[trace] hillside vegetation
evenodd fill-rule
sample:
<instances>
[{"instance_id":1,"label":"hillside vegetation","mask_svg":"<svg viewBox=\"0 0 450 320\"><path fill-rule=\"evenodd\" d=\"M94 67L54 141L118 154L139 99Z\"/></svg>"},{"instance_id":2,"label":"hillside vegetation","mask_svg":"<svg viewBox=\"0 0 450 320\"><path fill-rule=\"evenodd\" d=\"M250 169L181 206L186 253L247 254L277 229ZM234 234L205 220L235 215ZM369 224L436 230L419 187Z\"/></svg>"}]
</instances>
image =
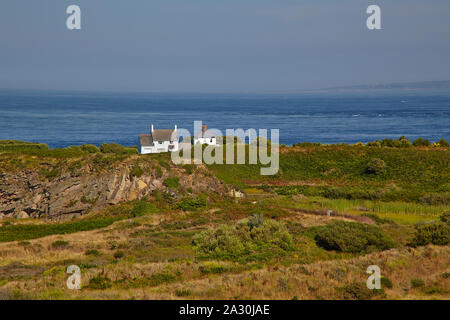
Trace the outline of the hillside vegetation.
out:
<instances>
[{"instance_id":1,"label":"hillside vegetation","mask_svg":"<svg viewBox=\"0 0 450 320\"><path fill-rule=\"evenodd\" d=\"M0 144L1 179L21 177L26 173L37 172L42 183L59 183L65 179L82 179L87 175L101 177L126 166L120 177L128 185L137 185L146 177L146 185L150 186L131 199L95 208L93 198L86 197L83 204L92 209L80 216L59 221L7 218L0 219L0 299L450 299L450 265L449 148L441 145L391 146L383 145L332 145L304 144L280 148L280 172L274 177L260 176L259 165L173 165L169 154L137 155L135 148L126 148L116 145L70 147L63 149L50 149L44 145L5 141ZM379 265L383 277L381 290L369 290L365 285L368 275L366 271L369 265ZM66 285L68 265L79 265L82 276L81 290L69 290ZM229 183L244 194L238 197L236 189L226 188ZM0 189L0 200L8 196Z\"/></svg>"}]
</instances>

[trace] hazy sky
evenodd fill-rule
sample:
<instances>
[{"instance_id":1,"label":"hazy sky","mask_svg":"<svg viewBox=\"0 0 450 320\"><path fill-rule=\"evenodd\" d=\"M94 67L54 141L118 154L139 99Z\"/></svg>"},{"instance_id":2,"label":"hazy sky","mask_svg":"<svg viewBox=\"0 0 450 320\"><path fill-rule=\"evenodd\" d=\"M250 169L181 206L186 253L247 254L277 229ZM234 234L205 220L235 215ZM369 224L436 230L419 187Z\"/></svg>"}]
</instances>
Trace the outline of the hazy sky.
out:
<instances>
[{"instance_id":1,"label":"hazy sky","mask_svg":"<svg viewBox=\"0 0 450 320\"><path fill-rule=\"evenodd\" d=\"M446 0L338 0L78 0L0 0L0 88L175 92L294 92L306 89L363 84L450 79L450 1ZM82 31L69 31L66 27L66 7L71 4L80 5L82 12ZM366 7L371 4L378 4L382 10L382 30L370 31L366 28Z\"/></svg>"}]
</instances>

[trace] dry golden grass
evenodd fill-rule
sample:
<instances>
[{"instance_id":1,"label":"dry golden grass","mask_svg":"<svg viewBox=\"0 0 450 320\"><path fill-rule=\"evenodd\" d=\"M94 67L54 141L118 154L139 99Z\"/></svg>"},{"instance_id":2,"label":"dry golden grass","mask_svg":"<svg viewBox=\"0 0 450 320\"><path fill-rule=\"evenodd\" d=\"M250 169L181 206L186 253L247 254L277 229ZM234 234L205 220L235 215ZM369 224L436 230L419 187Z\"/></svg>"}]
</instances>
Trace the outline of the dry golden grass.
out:
<instances>
[{"instance_id":1,"label":"dry golden grass","mask_svg":"<svg viewBox=\"0 0 450 320\"><path fill-rule=\"evenodd\" d=\"M450 246L431 246L415 248L401 248L348 259L321 261L308 264L299 264L293 260L288 264L281 260L266 264L262 263L251 266L228 262L208 262L196 261L191 250L171 236L171 232L193 232L197 227L188 225L180 230L168 229L161 232L163 238L155 238L151 227L161 227L168 223L187 222L195 218L189 213L172 213L168 212L119 221L104 229L61 235L49 236L24 242L0 243L0 275L10 275L8 281L0 280L0 299L172 299L345 299L344 287L353 283L364 284L368 276L365 271L369 265L379 265L382 275L393 282L393 289L384 288L384 294L376 295L374 299L450 299L450 279L442 276L450 271ZM339 218L304 214L296 212L281 218L288 223L300 223L304 227L322 225ZM82 265L82 290L69 290L66 286L66 267L71 264ZM110 279L112 287L102 290L94 290L87 287L91 278L101 274ZM206 262L226 267L223 272L205 274L201 271ZM150 284L148 280L153 276L167 273L177 276L171 281ZM425 283L425 288L412 288L410 279L421 278ZM170 248L159 246L157 241L174 241ZM67 241L67 245L55 248L53 244L56 240ZM124 258L115 258L114 253L122 249L125 253ZM201 228L211 228L217 225L206 220ZM95 250L99 252L98 256L86 255L86 250ZM392 226L392 234L398 233L397 226ZM217 213L205 213L202 217Z\"/></svg>"}]
</instances>

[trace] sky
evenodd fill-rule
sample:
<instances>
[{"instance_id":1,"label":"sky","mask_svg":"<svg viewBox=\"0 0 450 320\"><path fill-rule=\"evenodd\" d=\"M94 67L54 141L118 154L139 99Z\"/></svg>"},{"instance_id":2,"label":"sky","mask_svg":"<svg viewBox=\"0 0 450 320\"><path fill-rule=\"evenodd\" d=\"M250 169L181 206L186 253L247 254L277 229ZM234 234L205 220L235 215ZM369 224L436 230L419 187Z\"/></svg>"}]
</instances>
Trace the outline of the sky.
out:
<instances>
[{"instance_id":1,"label":"sky","mask_svg":"<svg viewBox=\"0 0 450 320\"><path fill-rule=\"evenodd\" d=\"M441 80L450 80L450 0L339 0L228 0L224 1L198 0L0 0L0 88L24 89L62 90L223 93L247 93L298 92L303 90L352 85ZM368 30L366 26L366 8L372 4L380 5L382 30ZM82 30L68 30L66 26L66 8L73 4L80 6Z\"/></svg>"}]
</instances>

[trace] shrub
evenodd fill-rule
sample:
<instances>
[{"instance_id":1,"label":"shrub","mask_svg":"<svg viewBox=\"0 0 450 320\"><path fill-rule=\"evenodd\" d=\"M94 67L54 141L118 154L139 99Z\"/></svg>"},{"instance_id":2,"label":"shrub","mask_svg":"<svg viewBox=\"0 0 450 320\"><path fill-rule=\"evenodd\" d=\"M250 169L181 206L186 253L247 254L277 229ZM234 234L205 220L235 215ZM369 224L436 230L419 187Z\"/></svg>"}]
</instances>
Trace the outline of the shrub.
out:
<instances>
[{"instance_id":1,"label":"shrub","mask_svg":"<svg viewBox=\"0 0 450 320\"><path fill-rule=\"evenodd\" d=\"M104 290L110 288L111 288L112 284L111 280L109 278L102 274L100 274L90 279L88 287L90 289Z\"/></svg>"},{"instance_id":2,"label":"shrub","mask_svg":"<svg viewBox=\"0 0 450 320\"><path fill-rule=\"evenodd\" d=\"M206 263L200 266L199 265L199 269L202 274L221 274L228 271L229 267L228 269L225 265L217 263L218 262L204 262Z\"/></svg>"},{"instance_id":3,"label":"shrub","mask_svg":"<svg viewBox=\"0 0 450 320\"><path fill-rule=\"evenodd\" d=\"M424 280L420 278L413 278L415 279L411 279L411 285L414 289L415 288L423 287L425 284Z\"/></svg>"},{"instance_id":4,"label":"shrub","mask_svg":"<svg viewBox=\"0 0 450 320\"><path fill-rule=\"evenodd\" d=\"M419 138L415 140L414 139L413 146L419 147L417 146L430 146L431 144L429 140L427 139Z\"/></svg>"},{"instance_id":5,"label":"shrub","mask_svg":"<svg viewBox=\"0 0 450 320\"><path fill-rule=\"evenodd\" d=\"M153 213L158 213L159 209L152 203L142 201L138 201L134 206L131 212L131 216L134 217L138 217Z\"/></svg>"},{"instance_id":6,"label":"shrub","mask_svg":"<svg viewBox=\"0 0 450 320\"><path fill-rule=\"evenodd\" d=\"M251 230L256 227L258 227L262 225L263 223L263 215L261 214L254 214L249 218L248 225L250 229Z\"/></svg>"},{"instance_id":7,"label":"shrub","mask_svg":"<svg viewBox=\"0 0 450 320\"><path fill-rule=\"evenodd\" d=\"M394 244L391 239L386 236L379 227L359 223L339 221L334 221L325 226L311 228L315 236L314 238L318 246L328 250L334 250L343 252L358 253L368 252L376 250L386 250L394 247Z\"/></svg>"},{"instance_id":8,"label":"shrub","mask_svg":"<svg viewBox=\"0 0 450 320\"><path fill-rule=\"evenodd\" d=\"M130 179L131 181L133 177L137 177L137 178L141 177L144 173L144 170L140 167L138 163L136 163L133 167L131 171L130 172Z\"/></svg>"},{"instance_id":9,"label":"shrub","mask_svg":"<svg viewBox=\"0 0 450 320\"><path fill-rule=\"evenodd\" d=\"M214 230L208 230L200 233L195 236L192 242L197 253L201 256L225 260L238 260L242 258L246 260L266 260L272 257L283 255L288 251L293 250L293 241L292 236L287 230L283 223L272 220L266 220L264 223L251 229L247 224L239 224L235 226L223 225Z\"/></svg>"},{"instance_id":10,"label":"shrub","mask_svg":"<svg viewBox=\"0 0 450 320\"><path fill-rule=\"evenodd\" d=\"M394 142L394 140L392 139L383 139L381 142L381 146L386 147L395 147Z\"/></svg>"},{"instance_id":11,"label":"shrub","mask_svg":"<svg viewBox=\"0 0 450 320\"><path fill-rule=\"evenodd\" d=\"M152 275L148 278L149 285L152 286L157 286L166 283L171 283L176 281L177 280L177 276L175 274L167 272L163 272L159 273L156 273Z\"/></svg>"},{"instance_id":12,"label":"shrub","mask_svg":"<svg viewBox=\"0 0 450 320\"><path fill-rule=\"evenodd\" d=\"M195 166L191 164L189 165L183 165L183 169L184 169L186 174L191 175L194 171Z\"/></svg>"},{"instance_id":13,"label":"shrub","mask_svg":"<svg viewBox=\"0 0 450 320\"><path fill-rule=\"evenodd\" d=\"M67 241L62 240L58 240L52 243L52 245L53 248L63 248L68 246L69 242Z\"/></svg>"},{"instance_id":14,"label":"shrub","mask_svg":"<svg viewBox=\"0 0 450 320\"><path fill-rule=\"evenodd\" d=\"M101 145L100 149L102 153L109 153L120 154L124 154L125 152L125 148L122 146L118 144L114 143L105 143Z\"/></svg>"},{"instance_id":15,"label":"shrub","mask_svg":"<svg viewBox=\"0 0 450 320\"><path fill-rule=\"evenodd\" d=\"M90 153L96 153L100 152L100 150L97 146L90 144L84 144L80 147L82 151Z\"/></svg>"},{"instance_id":16,"label":"shrub","mask_svg":"<svg viewBox=\"0 0 450 320\"><path fill-rule=\"evenodd\" d=\"M376 158L375 158L371 160L370 161L367 165L366 169L366 173L370 174L379 175L385 172L386 168L386 165L384 161L380 159Z\"/></svg>"},{"instance_id":17,"label":"shrub","mask_svg":"<svg viewBox=\"0 0 450 320\"><path fill-rule=\"evenodd\" d=\"M390 289L392 289L393 288L393 284L391 280L389 278L385 277L381 277L380 281L381 283L382 288L384 287Z\"/></svg>"},{"instance_id":18,"label":"shrub","mask_svg":"<svg viewBox=\"0 0 450 320\"><path fill-rule=\"evenodd\" d=\"M450 225L443 223L435 223L433 224L423 225L419 225L415 227L415 232L414 237L410 245L415 247L422 246L430 244L439 245L450 245Z\"/></svg>"},{"instance_id":19,"label":"shrub","mask_svg":"<svg viewBox=\"0 0 450 320\"><path fill-rule=\"evenodd\" d=\"M438 142L441 147L449 147L449 142L444 139L440 139L439 142Z\"/></svg>"},{"instance_id":20,"label":"shrub","mask_svg":"<svg viewBox=\"0 0 450 320\"><path fill-rule=\"evenodd\" d=\"M378 140L370 142L369 143L368 141L366 145L370 147L381 147L381 142Z\"/></svg>"},{"instance_id":21,"label":"shrub","mask_svg":"<svg viewBox=\"0 0 450 320\"><path fill-rule=\"evenodd\" d=\"M401 148L410 147L412 146L412 144L409 139L407 139L404 135L397 140L395 140L395 144L396 146Z\"/></svg>"},{"instance_id":22,"label":"shrub","mask_svg":"<svg viewBox=\"0 0 450 320\"><path fill-rule=\"evenodd\" d=\"M86 251L85 254L85 255L98 256L100 255L100 252L98 250L94 249L90 249Z\"/></svg>"},{"instance_id":23,"label":"shrub","mask_svg":"<svg viewBox=\"0 0 450 320\"><path fill-rule=\"evenodd\" d=\"M116 259L120 259L124 257L125 255L126 254L122 251L116 251L114 254L114 258Z\"/></svg>"},{"instance_id":24,"label":"shrub","mask_svg":"<svg viewBox=\"0 0 450 320\"><path fill-rule=\"evenodd\" d=\"M164 180L163 185L169 188L174 189L178 188L179 186L179 178L177 177L171 177Z\"/></svg>"},{"instance_id":25,"label":"shrub","mask_svg":"<svg viewBox=\"0 0 450 320\"><path fill-rule=\"evenodd\" d=\"M161 166L157 165L155 168L155 172L156 178L160 178L162 177L163 173Z\"/></svg>"},{"instance_id":26,"label":"shrub","mask_svg":"<svg viewBox=\"0 0 450 320\"><path fill-rule=\"evenodd\" d=\"M192 198L188 197L183 199L176 204L176 208L185 211L194 211L201 208L205 208L207 205L207 201L206 196L202 195L201 195L197 198Z\"/></svg>"},{"instance_id":27,"label":"shrub","mask_svg":"<svg viewBox=\"0 0 450 320\"><path fill-rule=\"evenodd\" d=\"M372 290L367 288L367 286L365 283L353 282L341 288L337 289L342 292L344 300L345 299L368 300L380 294L384 293L383 289L378 290L376 289Z\"/></svg>"},{"instance_id":28,"label":"shrub","mask_svg":"<svg viewBox=\"0 0 450 320\"><path fill-rule=\"evenodd\" d=\"M178 297L186 297L191 295L191 291L188 289L178 289L175 291L175 295Z\"/></svg>"},{"instance_id":29,"label":"shrub","mask_svg":"<svg viewBox=\"0 0 450 320\"><path fill-rule=\"evenodd\" d=\"M443 213L440 217L440 221L446 223L450 223L450 211Z\"/></svg>"}]
</instances>

